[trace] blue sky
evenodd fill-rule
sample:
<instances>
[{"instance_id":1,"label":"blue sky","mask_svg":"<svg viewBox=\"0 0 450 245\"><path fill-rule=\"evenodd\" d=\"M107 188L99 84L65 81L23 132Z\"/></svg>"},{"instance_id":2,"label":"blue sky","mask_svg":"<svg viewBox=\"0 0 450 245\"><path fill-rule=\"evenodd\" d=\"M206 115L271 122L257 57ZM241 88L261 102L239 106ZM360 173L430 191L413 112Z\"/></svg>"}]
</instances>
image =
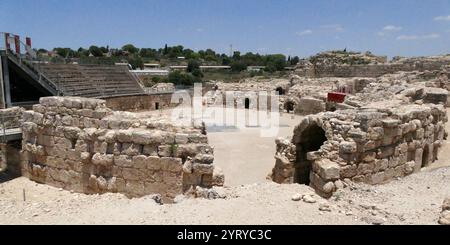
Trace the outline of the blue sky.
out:
<instances>
[{"instance_id":1,"label":"blue sky","mask_svg":"<svg viewBox=\"0 0 450 245\"><path fill-rule=\"evenodd\" d=\"M58 46L76 48L93 44L101 46L120 47L127 43L132 43L140 47L160 48L165 44L172 45L180 44L196 50L210 48L222 52L229 53L230 45L243 52L280 53L291 55L307 56L325 50L346 48L350 50L363 51L369 50L376 54L412 56L450 53L450 0L314 0L191 0L97 0L0 0L0 31L32 36L34 47L51 48Z\"/></svg>"}]
</instances>

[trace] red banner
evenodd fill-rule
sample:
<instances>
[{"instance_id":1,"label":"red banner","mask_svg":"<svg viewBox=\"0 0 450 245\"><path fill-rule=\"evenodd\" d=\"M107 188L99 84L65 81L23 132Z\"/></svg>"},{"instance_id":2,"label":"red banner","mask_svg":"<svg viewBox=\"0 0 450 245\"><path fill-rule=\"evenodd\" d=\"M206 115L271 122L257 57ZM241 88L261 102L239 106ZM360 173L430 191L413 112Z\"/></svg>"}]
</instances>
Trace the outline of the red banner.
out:
<instances>
[{"instance_id":1,"label":"red banner","mask_svg":"<svg viewBox=\"0 0 450 245\"><path fill-rule=\"evenodd\" d=\"M26 54L29 55L30 55L30 52L32 44L31 39L30 37L26 37Z\"/></svg>"},{"instance_id":2,"label":"red banner","mask_svg":"<svg viewBox=\"0 0 450 245\"><path fill-rule=\"evenodd\" d=\"M343 103L345 101L346 95L345 93L335 92L331 92L329 93L328 94L328 101L338 103Z\"/></svg>"},{"instance_id":3,"label":"red banner","mask_svg":"<svg viewBox=\"0 0 450 245\"><path fill-rule=\"evenodd\" d=\"M15 46L16 54L20 54L21 49L20 46L20 37L17 35L14 36Z\"/></svg>"},{"instance_id":4,"label":"red banner","mask_svg":"<svg viewBox=\"0 0 450 245\"><path fill-rule=\"evenodd\" d=\"M10 35L9 33L5 33L5 44L6 50L10 50L11 47L10 42Z\"/></svg>"}]
</instances>

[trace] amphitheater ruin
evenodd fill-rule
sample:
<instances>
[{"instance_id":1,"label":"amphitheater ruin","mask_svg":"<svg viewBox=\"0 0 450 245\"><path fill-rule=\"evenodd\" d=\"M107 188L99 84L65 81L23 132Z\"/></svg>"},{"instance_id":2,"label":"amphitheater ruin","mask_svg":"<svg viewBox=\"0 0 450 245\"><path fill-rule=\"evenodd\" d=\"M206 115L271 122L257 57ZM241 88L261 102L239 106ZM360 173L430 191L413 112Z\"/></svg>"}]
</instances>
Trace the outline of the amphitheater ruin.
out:
<instances>
[{"instance_id":1,"label":"amphitheater ruin","mask_svg":"<svg viewBox=\"0 0 450 245\"><path fill-rule=\"evenodd\" d=\"M227 152L220 152L210 141L210 132L214 128L197 118L188 125L179 125L170 118L170 111L179 106L183 101L173 100L175 89L172 84L159 84L152 88L144 88L139 79L122 66L63 64L36 64L19 59L20 55L8 50L1 50L2 65L2 136L0 168L18 176L22 175L33 181L76 192L89 194L113 192L132 197L159 194L165 202L171 202L179 195L188 195L200 190L227 185L228 178L233 179L233 174L245 176L246 172L223 171L218 165L216 156ZM277 138L272 145L275 159L263 159L272 165L265 174L271 181L281 184L302 184L311 186L320 197L329 198L338 190L359 182L377 185L418 172L438 159L441 147L446 140L447 108L450 104L448 93L450 89L450 56L399 58L389 61L384 57L358 53L344 55L340 53L330 52L300 62L287 78L249 78L233 83L211 81L204 86L202 102L206 108L226 106L226 93L234 94L232 105L245 110L256 111L261 108L260 92L277 98L276 109L283 115L292 115L295 124L287 138ZM268 103L263 106L271 110L273 105ZM226 151L233 151L232 143Z\"/></svg>"}]
</instances>

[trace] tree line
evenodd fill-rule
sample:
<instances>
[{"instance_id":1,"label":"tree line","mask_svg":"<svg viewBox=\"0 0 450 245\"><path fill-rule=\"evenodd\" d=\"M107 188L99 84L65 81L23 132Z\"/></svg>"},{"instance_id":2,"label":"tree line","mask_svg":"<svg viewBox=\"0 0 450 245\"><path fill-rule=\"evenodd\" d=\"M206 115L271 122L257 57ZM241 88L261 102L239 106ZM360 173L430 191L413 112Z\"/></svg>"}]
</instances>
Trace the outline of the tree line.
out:
<instances>
[{"instance_id":1,"label":"tree line","mask_svg":"<svg viewBox=\"0 0 450 245\"><path fill-rule=\"evenodd\" d=\"M100 62L104 63L127 62L135 68L143 68L145 62L159 62L162 66L174 64L186 63L193 65L229 65L232 71L237 72L246 70L248 66L264 66L266 72L271 72L282 71L287 66L292 66L297 64L300 60L298 56L292 57L287 57L282 54L271 54L265 55L249 52L242 55L240 51L235 51L232 56L216 52L211 49L196 51L179 45L175 46L170 46L166 45L160 49L146 48L139 48L131 44L127 44L117 50L108 46L104 47L92 46L85 48L80 47L77 51L70 48L57 47L51 50L63 59L78 60L93 63ZM48 50L42 49L38 49L38 55L48 54ZM193 71L188 72L200 77L199 71Z\"/></svg>"}]
</instances>

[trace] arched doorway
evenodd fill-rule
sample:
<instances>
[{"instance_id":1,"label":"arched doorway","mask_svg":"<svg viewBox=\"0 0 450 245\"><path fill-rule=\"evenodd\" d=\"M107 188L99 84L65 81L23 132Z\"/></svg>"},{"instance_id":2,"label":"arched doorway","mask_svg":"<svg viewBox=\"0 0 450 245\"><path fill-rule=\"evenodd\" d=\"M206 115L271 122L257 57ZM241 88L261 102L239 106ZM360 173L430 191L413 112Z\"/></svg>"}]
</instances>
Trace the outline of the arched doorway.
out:
<instances>
[{"instance_id":1,"label":"arched doorway","mask_svg":"<svg viewBox=\"0 0 450 245\"><path fill-rule=\"evenodd\" d=\"M277 87L276 90L277 93L278 91L278 95L285 95L285 90L281 87Z\"/></svg>"},{"instance_id":2,"label":"arched doorway","mask_svg":"<svg viewBox=\"0 0 450 245\"><path fill-rule=\"evenodd\" d=\"M245 98L245 109L250 109L250 99L249 98Z\"/></svg>"},{"instance_id":3,"label":"arched doorway","mask_svg":"<svg viewBox=\"0 0 450 245\"><path fill-rule=\"evenodd\" d=\"M292 101L287 101L285 104L284 109L288 112L286 113L291 113L289 112L294 111L294 102Z\"/></svg>"},{"instance_id":4,"label":"arched doorway","mask_svg":"<svg viewBox=\"0 0 450 245\"><path fill-rule=\"evenodd\" d=\"M327 139L325 135L325 131L315 123L309 126L301 133L300 140L296 146L297 153L297 157L294 176L294 182L296 183L310 185L310 174L312 167L312 162L307 159L307 153L316 151L320 149L320 148Z\"/></svg>"},{"instance_id":5,"label":"arched doorway","mask_svg":"<svg viewBox=\"0 0 450 245\"><path fill-rule=\"evenodd\" d=\"M422 160L422 164L421 167L424 168L422 167L427 167L429 164L430 157L429 146L427 145L426 144L423 150Z\"/></svg>"}]
</instances>

